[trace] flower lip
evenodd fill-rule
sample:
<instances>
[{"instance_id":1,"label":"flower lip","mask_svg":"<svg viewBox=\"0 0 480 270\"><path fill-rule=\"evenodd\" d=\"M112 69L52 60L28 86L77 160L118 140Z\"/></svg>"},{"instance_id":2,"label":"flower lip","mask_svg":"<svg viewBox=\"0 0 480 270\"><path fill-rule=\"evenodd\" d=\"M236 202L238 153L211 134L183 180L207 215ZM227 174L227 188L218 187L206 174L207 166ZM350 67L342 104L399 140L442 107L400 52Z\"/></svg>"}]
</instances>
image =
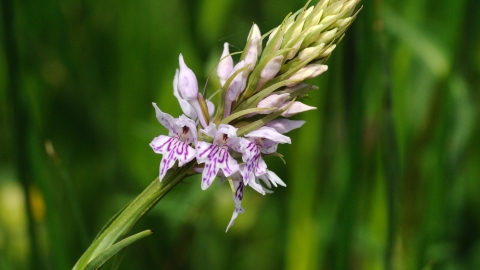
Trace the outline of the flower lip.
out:
<instances>
[{"instance_id":1,"label":"flower lip","mask_svg":"<svg viewBox=\"0 0 480 270\"><path fill-rule=\"evenodd\" d=\"M197 163L205 163L205 168L202 173L202 182L201 186L204 190L209 187L221 169L224 175L228 177L238 171L239 166L236 160L232 158L229 152L229 147L232 147L238 139L236 132L237 129L229 125L220 124L218 130L217 130L214 124L211 124L203 130L200 131L215 138L214 139L213 143L209 143L200 141L197 144Z\"/></svg>"}]
</instances>

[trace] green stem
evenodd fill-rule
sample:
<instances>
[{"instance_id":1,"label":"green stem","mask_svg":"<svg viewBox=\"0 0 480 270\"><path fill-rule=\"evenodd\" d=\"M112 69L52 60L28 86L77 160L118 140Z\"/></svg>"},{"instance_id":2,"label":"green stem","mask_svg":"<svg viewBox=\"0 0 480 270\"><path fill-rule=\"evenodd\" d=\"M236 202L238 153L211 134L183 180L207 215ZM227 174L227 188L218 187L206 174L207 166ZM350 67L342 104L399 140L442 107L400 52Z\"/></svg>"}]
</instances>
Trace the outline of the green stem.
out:
<instances>
[{"instance_id":1,"label":"green stem","mask_svg":"<svg viewBox=\"0 0 480 270\"><path fill-rule=\"evenodd\" d=\"M111 246L121 237L130 230L137 221L152 208L177 184L186 177L188 172L196 165L196 161L191 161L190 163L172 172L169 172L162 182L158 181L158 177L139 195L128 205L109 221L98 235L73 268L74 269L84 269L88 263L96 257L103 251L107 249Z\"/></svg>"}]
</instances>

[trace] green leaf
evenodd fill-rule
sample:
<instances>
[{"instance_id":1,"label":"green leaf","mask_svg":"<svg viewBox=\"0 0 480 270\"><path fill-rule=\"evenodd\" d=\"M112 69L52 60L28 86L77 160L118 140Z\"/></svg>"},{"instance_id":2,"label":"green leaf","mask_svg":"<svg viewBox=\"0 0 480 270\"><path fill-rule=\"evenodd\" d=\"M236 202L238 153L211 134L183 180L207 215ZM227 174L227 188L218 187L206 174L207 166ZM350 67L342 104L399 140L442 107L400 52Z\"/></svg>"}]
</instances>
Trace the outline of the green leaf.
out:
<instances>
[{"instance_id":1,"label":"green leaf","mask_svg":"<svg viewBox=\"0 0 480 270\"><path fill-rule=\"evenodd\" d=\"M133 235L124 239L113 245L101 253L88 263L86 267L85 268L86 270L97 269L101 267L105 262L118 252L129 245L153 233L154 232L150 230L146 230L139 233Z\"/></svg>"},{"instance_id":2,"label":"green leaf","mask_svg":"<svg viewBox=\"0 0 480 270\"><path fill-rule=\"evenodd\" d=\"M276 110L279 108L275 107L272 107L268 108L254 108L248 109L234 113L223 119L220 123L221 124L227 124L232 121L238 118L248 114L265 111L265 110L269 111L270 110Z\"/></svg>"}]
</instances>

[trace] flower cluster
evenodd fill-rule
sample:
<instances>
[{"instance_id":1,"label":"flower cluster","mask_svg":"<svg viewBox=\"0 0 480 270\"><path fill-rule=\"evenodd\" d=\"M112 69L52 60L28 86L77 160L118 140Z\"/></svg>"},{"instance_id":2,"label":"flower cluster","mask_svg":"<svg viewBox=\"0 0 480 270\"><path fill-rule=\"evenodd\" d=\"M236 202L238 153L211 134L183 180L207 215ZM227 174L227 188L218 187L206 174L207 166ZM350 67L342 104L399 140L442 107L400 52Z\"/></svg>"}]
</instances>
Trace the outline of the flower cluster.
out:
<instances>
[{"instance_id":1,"label":"flower cluster","mask_svg":"<svg viewBox=\"0 0 480 270\"><path fill-rule=\"evenodd\" d=\"M328 67L324 64L356 16L355 8L360 0L323 0L314 7L304 8L286 18L282 24L262 37L257 25L253 24L239 61L235 65L228 43L224 43L224 49L217 68L217 74L221 87L221 97L216 107L199 93L197 80L194 72L186 65L181 53L179 59L179 66L173 82L174 95L178 100L184 114L177 118L163 112L153 103L158 121L169 130L169 136L161 135L155 138L150 144L155 153L163 155L160 165L160 182L164 178L168 170L173 170L176 163L181 167L190 162L195 162L194 173L202 173L201 189L207 189L218 176L221 182L228 180L232 188L235 208L227 230L232 226L238 214L244 211L241 205L245 186L249 186L261 194L271 193L270 187L279 185L287 186L274 172L267 169L267 165L264 160L264 156L281 156L276 153L278 144L291 143L291 139L284 134L303 125L306 121L286 119L292 116L315 108L297 101L306 96L309 91L318 88L302 81L316 77L326 71ZM262 42L269 36L264 48Z\"/></svg>"}]
</instances>

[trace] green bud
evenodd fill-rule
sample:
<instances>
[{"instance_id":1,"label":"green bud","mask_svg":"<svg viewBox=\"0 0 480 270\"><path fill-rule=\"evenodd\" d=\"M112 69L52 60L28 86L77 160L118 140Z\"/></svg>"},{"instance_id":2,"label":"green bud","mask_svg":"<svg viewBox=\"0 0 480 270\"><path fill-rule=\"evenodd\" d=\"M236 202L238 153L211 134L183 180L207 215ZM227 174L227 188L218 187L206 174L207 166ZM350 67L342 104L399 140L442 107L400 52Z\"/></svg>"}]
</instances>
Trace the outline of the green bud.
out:
<instances>
[{"instance_id":1,"label":"green bud","mask_svg":"<svg viewBox=\"0 0 480 270\"><path fill-rule=\"evenodd\" d=\"M334 29L328 31L321 34L315 42L318 43L323 43L327 44L331 42L335 36L338 30L338 28L334 28Z\"/></svg>"}]
</instances>

